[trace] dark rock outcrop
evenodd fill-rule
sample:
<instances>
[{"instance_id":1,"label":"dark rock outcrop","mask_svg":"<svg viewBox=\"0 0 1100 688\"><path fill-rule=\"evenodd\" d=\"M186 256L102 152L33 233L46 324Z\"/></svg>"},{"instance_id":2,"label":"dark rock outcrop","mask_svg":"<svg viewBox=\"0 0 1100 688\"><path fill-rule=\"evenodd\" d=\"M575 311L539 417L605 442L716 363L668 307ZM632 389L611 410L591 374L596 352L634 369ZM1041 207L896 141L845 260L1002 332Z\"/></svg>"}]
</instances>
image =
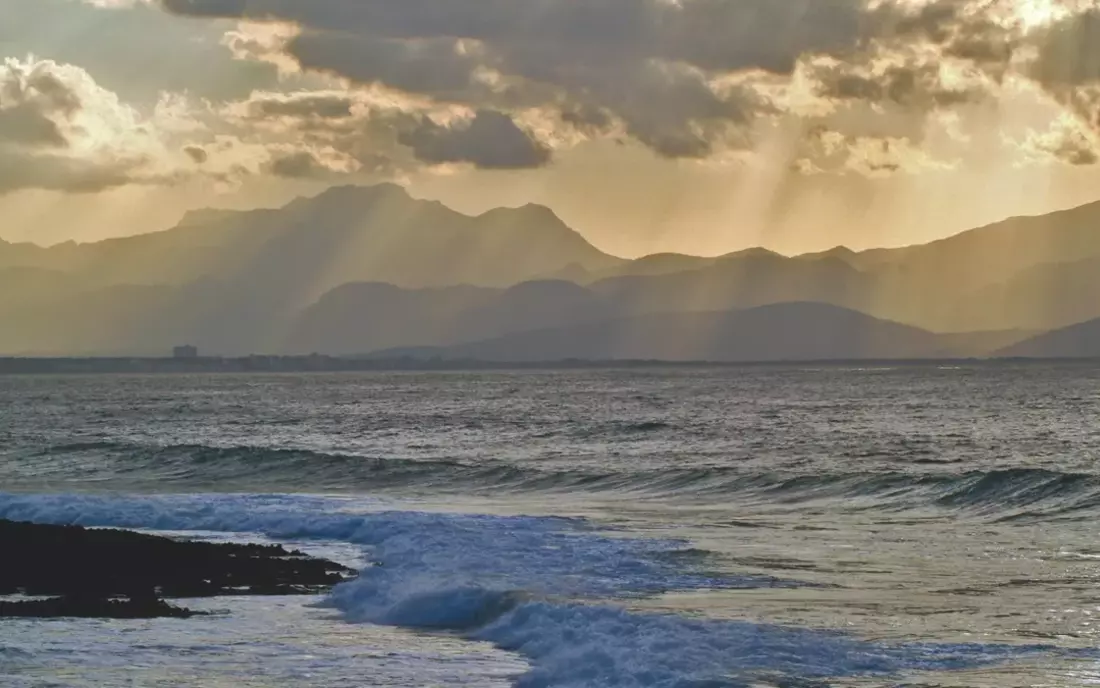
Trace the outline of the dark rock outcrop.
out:
<instances>
[{"instance_id":1,"label":"dark rock outcrop","mask_svg":"<svg viewBox=\"0 0 1100 688\"><path fill-rule=\"evenodd\" d=\"M0 618L98 618L121 619L177 618L186 619L203 613L172 605L157 598L150 599L136 598L121 600L93 596L87 597L76 595L36 600L0 602Z\"/></svg>"},{"instance_id":2,"label":"dark rock outcrop","mask_svg":"<svg viewBox=\"0 0 1100 688\"><path fill-rule=\"evenodd\" d=\"M0 520L0 596L21 595L51 599L0 603L0 616L79 616L117 618L187 617L193 612L165 603L162 598L193 598L226 595L278 595L317 594L350 577L355 571L339 564L274 545L225 544L180 540L122 530L88 529L76 526L52 526Z\"/></svg>"}]
</instances>

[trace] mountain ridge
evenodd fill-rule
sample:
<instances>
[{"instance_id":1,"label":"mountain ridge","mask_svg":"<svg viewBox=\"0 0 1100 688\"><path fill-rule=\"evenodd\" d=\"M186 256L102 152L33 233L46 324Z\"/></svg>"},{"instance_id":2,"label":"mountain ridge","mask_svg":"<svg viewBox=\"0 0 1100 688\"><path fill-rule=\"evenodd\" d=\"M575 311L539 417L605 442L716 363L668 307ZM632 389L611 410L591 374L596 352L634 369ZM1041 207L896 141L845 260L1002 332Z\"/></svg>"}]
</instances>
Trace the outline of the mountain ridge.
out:
<instances>
[{"instance_id":1,"label":"mountain ridge","mask_svg":"<svg viewBox=\"0 0 1100 688\"><path fill-rule=\"evenodd\" d=\"M268 214L292 210L313 202L329 201L339 197L358 199L367 194L379 197L398 196L417 203L431 205L466 218L481 219L503 213L540 214L551 218L591 245L581 232L568 227L551 207L530 202L517 206L494 207L476 214L467 214L452 209L439 201L415 198L399 185L388 181L373 185L334 185L311 195L298 196L280 206L237 209L210 207L187 209L175 225L161 229L85 242L70 240L54 244L44 245L29 241L11 241L0 238L0 249L20 248L45 251L123 242L170 233L181 229L212 222L220 222L250 214ZM684 261L699 261L693 268L751 254L769 254L780 257L809 259L836 256L881 262L883 256L896 256L916 250L926 250L959 240L972 238L1038 220L1049 221L1072 218L1091 213L1100 218L1100 200L1077 206L1040 214L1016 215L925 242L891 246L854 249L846 245L838 245L829 249L790 254L782 254L763 246L753 246L714 256L706 256L673 252L660 252L629 258L601 252L624 263L645 264L659 259L672 258ZM1093 247L1099 254L1100 247Z\"/></svg>"},{"instance_id":2,"label":"mountain ridge","mask_svg":"<svg viewBox=\"0 0 1100 688\"><path fill-rule=\"evenodd\" d=\"M599 251L546 206L531 204L465 216L438 202L415 199L397 184L333 187L274 209L195 211L170 230L85 244L68 243L51 248L0 242L0 353L158 353L184 340L224 354L299 352L355 353L393 346L452 346L533 331L589 326L656 315L728 312L788 303L818 302L936 333L956 333L968 352L991 353L1020 338L1100 316L1100 202L1048 215L1012 218L927 244L859 252L843 247L791 258L759 247L708 258L666 252L628 261Z\"/></svg>"},{"instance_id":3,"label":"mountain ridge","mask_svg":"<svg viewBox=\"0 0 1100 688\"><path fill-rule=\"evenodd\" d=\"M828 304L808 302L791 302L734 311L652 314L619 320L598 322L557 329L542 329L448 347L384 350L373 353L377 357L415 357L519 363L574 360L640 360L736 362L878 359L948 358L956 355L935 334Z\"/></svg>"},{"instance_id":4,"label":"mountain ridge","mask_svg":"<svg viewBox=\"0 0 1100 688\"><path fill-rule=\"evenodd\" d=\"M1059 358L1076 359L1091 359L1100 358L1100 318L1095 318L1058 329L1043 333L999 350L994 354L998 357L1011 358L1053 359Z\"/></svg>"}]
</instances>

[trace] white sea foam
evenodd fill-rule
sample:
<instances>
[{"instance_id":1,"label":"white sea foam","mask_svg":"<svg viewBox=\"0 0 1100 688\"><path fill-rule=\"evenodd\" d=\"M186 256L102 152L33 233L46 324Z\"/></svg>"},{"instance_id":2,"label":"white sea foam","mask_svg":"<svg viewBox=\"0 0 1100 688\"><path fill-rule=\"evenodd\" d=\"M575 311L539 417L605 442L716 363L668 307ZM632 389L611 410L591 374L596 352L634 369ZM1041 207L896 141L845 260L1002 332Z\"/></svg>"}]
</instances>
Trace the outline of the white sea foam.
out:
<instances>
[{"instance_id":1,"label":"white sea foam","mask_svg":"<svg viewBox=\"0 0 1100 688\"><path fill-rule=\"evenodd\" d=\"M794 581L705 573L670 555L688 546L686 542L625 537L598 532L588 523L570 519L447 514L384 510L372 502L291 496L199 496L126 497L0 494L0 518L83 525L261 533L276 538L338 540L362 545L373 562L358 579L336 588L327 602L352 621L457 631L523 655L533 667L516 684L524 688L608 686L670 688L762 685L851 676L894 676L914 671L963 669L1047 649L984 645L882 644L826 631L628 611L619 603L625 598L677 590L797 585Z\"/></svg>"}]
</instances>

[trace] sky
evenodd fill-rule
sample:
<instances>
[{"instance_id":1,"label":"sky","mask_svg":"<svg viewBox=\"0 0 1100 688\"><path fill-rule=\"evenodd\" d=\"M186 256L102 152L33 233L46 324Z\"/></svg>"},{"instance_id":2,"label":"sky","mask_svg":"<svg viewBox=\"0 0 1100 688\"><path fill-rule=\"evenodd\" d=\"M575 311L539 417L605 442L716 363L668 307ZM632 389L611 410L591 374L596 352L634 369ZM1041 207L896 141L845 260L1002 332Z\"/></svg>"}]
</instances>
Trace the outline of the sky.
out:
<instances>
[{"instance_id":1,"label":"sky","mask_svg":"<svg viewBox=\"0 0 1100 688\"><path fill-rule=\"evenodd\" d=\"M665 251L714 255L761 245L790 255L844 245L857 249L924 242L1016 214L1036 214L1100 199L1100 5L1085 0L0 0L0 239L44 244L93 240L169 228L189 209L270 207L337 185L397 181L417 197L437 199L465 213L532 202L546 204L599 248L627 258Z\"/></svg>"}]
</instances>

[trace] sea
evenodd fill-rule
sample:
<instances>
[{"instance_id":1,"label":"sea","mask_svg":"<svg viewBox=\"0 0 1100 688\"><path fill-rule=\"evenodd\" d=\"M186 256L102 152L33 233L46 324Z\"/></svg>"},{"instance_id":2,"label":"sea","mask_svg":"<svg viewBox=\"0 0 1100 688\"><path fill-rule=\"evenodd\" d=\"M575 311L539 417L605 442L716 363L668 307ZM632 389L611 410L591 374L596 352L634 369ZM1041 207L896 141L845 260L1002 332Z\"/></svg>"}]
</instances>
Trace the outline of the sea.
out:
<instances>
[{"instance_id":1,"label":"sea","mask_svg":"<svg viewBox=\"0 0 1100 688\"><path fill-rule=\"evenodd\" d=\"M215 613L186 621L0 620L0 686L295 686L591 688L1007 688L1100 686L1100 364L1004 363L948 365L806 365L564 371L242 375L0 376L0 519L132 529L222 541L279 542L361 568L359 577L322 596L184 600L182 605Z\"/></svg>"}]
</instances>

